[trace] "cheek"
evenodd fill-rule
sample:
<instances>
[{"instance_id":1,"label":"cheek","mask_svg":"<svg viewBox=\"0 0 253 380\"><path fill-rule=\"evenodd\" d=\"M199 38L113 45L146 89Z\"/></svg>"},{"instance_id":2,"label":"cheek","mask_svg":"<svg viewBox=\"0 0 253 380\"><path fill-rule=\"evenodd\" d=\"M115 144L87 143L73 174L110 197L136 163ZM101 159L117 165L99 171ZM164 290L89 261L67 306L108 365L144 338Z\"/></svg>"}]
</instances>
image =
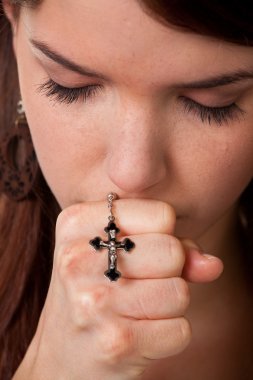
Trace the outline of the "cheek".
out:
<instances>
[{"instance_id":1,"label":"cheek","mask_svg":"<svg viewBox=\"0 0 253 380\"><path fill-rule=\"evenodd\" d=\"M195 238L202 234L208 226L213 224L220 219L225 212L234 204L253 177L253 135L251 129L251 123L246 124L240 123L236 126L221 127L212 127L213 131L198 133L203 137L191 136L191 140L184 137L184 141L192 142L181 146L180 150L184 155L181 154L177 164L178 183L182 183L181 188L181 199L185 199L186 204L186 208L191 216L190 223L182 221L179 222L177 232L178 236L191 236Z\"/></svg>"},{"instance_id":2,"label":"cheek","mask_svg":"<svg viewBox=\"0 0 253 380\"><path fill-rule=\"evenodd\" d=\"M47 116L41 120L37 117L36 108L34 104L34 108L30 110L29 117L29 123L34 144L40 166L47 182L59 203L63 207L73 203L73 201L82 190L90 181L91 173L95 174L104 154L104 142L101 137L102 134L98 133L95 127L91 128L91 131L83 126L81 131L75 129L77 124L69 123L65 120L56 118L57 113L53 115L45 109Z\"/></svg>"},{"instance_id":3,"label":"cheek","mask_svg":"<svg viewBox=\"0 0 253 380\"><path fill-rule=\"evenodd\" d=\"M96 173L98 163L105 154L106 140L106 131L103 119L99 116L102 114L104 119L108 121L112 118L107 108L98 110L93 105L79 104L59 104L54 100L50 101L47 97L37 91L38 86L45 81L46 74L42 68L27 50L26 44L19 40L17 55L19 76L21 95L23 100L27 118L40 167L47 182L59 203L63 207L73 203L72 199L78 199L77 195L82 193L81 189L85 188L84 184L90 182L91 173Z\"/></svg>"}]
</instances>

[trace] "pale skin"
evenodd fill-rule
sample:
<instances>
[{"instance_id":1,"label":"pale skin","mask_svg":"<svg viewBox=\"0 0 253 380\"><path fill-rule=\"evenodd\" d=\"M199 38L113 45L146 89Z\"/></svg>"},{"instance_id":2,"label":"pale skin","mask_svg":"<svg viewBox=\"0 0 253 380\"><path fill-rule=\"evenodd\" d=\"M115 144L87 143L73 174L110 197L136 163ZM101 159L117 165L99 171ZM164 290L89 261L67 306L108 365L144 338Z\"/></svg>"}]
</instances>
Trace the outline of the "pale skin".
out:
<instances>
[{"instance_id":1,"label":"pale skin","mask_svg":"<svg viewBox=\"0 0 253 380\"><path fill-rule=\"evenodd\" d=\"M63 211L57 221L54 269L49 292L36 335L14 379L62 379L75 380L101 378L110 380L138 379L149 380L159 375L159 379L184 380L187 370L187 380L237 380L248 367L243 360L250 351L250 320L252 314L246 282L240 265L243 260L237 228L237 199L253 177L253 79L247 79L231 84L209 88L194 88L188 84L226 75L241 70L249 70L253 60L252 49L230 44L165 26L147 15L135 1L102 0L45 0L37 10L22 10L18 20L14 19L12 9L5 0L5 10L12 24L14 49L18 65L21 94L39 162L45 177ZM115 216L121 231L120 238L127 236L137 244L131 256L120 254L118 265L124 277L116 283L110 283L102 276L107 260L104 253L93 255L87 241L101 233L107 222L106 194L115 191L121 197L115 204ZM70 104L57 101L56 96L48 97L37 87L50 79L68 88L99 85L103 88L85 102L82 98ZM235 103L243 112L234 109L233 116L220 123L213 117L202 120L196 108L186 112L182 97L209 107L223 107ZM105 79L81 75L50 59L30 40L43 42L56 52L80 66L84 66L103 75ZM198 252L197 247L216 256L210 259Z\"/></svg>"}]
</instances>

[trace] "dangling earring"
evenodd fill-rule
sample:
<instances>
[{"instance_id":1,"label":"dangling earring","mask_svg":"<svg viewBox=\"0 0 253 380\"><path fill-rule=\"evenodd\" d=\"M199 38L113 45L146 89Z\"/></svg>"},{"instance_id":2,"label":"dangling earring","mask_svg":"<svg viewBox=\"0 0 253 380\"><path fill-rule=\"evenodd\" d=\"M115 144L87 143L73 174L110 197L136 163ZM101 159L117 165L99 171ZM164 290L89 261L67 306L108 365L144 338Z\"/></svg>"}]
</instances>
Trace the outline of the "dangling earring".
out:
<instances>
[{"instance_id":1,"label":"dangling earring","mask_svg":"<svg viewBox=\"0 0 253 380\"><path fill-rule=\"evenodd\" d=\"M14 127L4 137L0 145L0 192L4 192L9 198L15 201L20 201L28 198L31 194L33 186L35 182L39 167L32 141L21 99L17 104L17 115Z\"/></svg>"}]
</instances>

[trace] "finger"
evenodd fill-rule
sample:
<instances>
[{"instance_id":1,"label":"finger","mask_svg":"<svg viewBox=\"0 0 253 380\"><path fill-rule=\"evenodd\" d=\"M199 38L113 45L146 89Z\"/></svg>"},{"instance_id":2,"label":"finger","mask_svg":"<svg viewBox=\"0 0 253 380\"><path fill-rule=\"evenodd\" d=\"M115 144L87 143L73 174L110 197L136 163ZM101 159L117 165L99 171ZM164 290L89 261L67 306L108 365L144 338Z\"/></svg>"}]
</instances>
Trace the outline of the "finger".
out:
<instances>
[{"instance_id":1,"label":"finger","mask_svg":"<svg viewBox=\"0 0 253 380\"><path fill-rule=\"evenodd\" d=\"M140 280L122 281L120 287L114 287L113 293L113 297L118 302L113 302L112 307L115 313L125 317L139 319L165 319L183 316L185 313L190 301L189 288L186 282L182 278L177 277L169 279L160 279L152 280L148 279L144 280Z\"/></svg>"},{"instance_id":2,"label":"finger","mask_svg":"<svg viewBox=\"0 0 253 380\"><path fill-rule=\"evenodd\" d=\"M167 203L160 201L148 199L121 199L113 201L113 213L115 217L115 222L120 231L117 237L135 234L140 234L152 232L156 232L169 234L173 234L175 228L176 218L174 209ZM96 235L105 236L104 228L108 225L108 216L109 212L106 201L100 201L96 202L84 202L73 205L65 209L59 214L56 225L56 235L58 239L65 241L86 236L92 238Z\"/></svg>"},{"instance_id":3,"label":"finger","mask_svg":"<svg viewBox=\"0 0 253 380\"><path fill-rule=\"evenodd\" d=\"M142 355L144 357L150 359L160 359L180 353L186 348L190 341L191 337L191 328L188 320L183 317L178 318L155 320L145 320L133 322L134 329L135 327L134 333L137 337L138 345L138 350Z\"/></svg>"},{"instance_id":4,"label":"finger","mask_svg":"<svg viewBox=\"0 0 253 380\"><path fill-rule=\"evenodd\" d=\"M156 233L151 233L143 235L132 235L131 239L135 244L135 246L129 253L122 251L118 255L118 268L122 273L122 278L135 279L142 279L167 278L181 276L185 260L185 252L181 243L174 236Z\"/></svg>"},{"instance_id":5,"label":"finger","mask_svg":"<svg viewBox=\"0 0 253 380\"><path fill-rule=\"evenodd\" d=\"M220 277L222 273L224 268L223 263L220 258L210 255L203 253L197 244L188 239L185 239L180 241L183 245L185 250L185 262L182 274L182 277L186 280L190 282L197 283L201 283L210 282L215 280Z\"/></svg>"},{"instance_id":6,"label":"finger","mask_svg":"<svg viewBox=\"0 0 253 380\"><path fill-rule=\"evenodd\" d=\"M177 277L181 276L185 260L185 253L182 244L174 237L170 235L159 234L153 233L154 234L132 235L131 240L135 243L135 247L129 252L122 250L118 251L117 269L121 272L122 278L129 279L144 279ZM65 277L72 273L74 277L82 277L84 282L86 278L101 279L104 273L108 268L108 254L107 249L97 251L91 246L86 238L83 238L65 243L61 245L54 255L56 267L60 266L66 272ZM105 277L104 282L109 281Z\"/></svg>"}]
</instances>

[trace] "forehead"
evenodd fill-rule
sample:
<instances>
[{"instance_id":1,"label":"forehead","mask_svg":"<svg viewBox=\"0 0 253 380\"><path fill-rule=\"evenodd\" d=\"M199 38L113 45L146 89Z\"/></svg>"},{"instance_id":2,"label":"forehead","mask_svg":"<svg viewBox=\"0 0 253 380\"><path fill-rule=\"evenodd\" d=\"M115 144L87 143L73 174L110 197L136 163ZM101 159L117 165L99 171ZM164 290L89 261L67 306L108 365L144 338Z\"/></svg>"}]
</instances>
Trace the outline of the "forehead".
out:
<instances>
[{"instance_id":1,"label":"forehead","mask_svg":"<svg viewBox=\"0 0 253 380\"><path fill-rule=\"evenodd\" d=\"M145 13L136 0L44 0L36 10L24 10L21 17L29 38L36 38L46 42L78 63L88 63L95 68L102 69L109 75L118 76L128 82L137 74L140 81L147 81L147 74L151 82L155 72L155 80L164 84L165 76L167 81L179 75L182 80L190 78L193 80L199 78L199 74L205 69L205 73L214 74L218 71L226 69L229 62L230 69L237 68L239 64L247 66L252 56L252 49L226 43L203 36L180 30L171 25L167 27Z\"/></svg>"}]
</instances>

